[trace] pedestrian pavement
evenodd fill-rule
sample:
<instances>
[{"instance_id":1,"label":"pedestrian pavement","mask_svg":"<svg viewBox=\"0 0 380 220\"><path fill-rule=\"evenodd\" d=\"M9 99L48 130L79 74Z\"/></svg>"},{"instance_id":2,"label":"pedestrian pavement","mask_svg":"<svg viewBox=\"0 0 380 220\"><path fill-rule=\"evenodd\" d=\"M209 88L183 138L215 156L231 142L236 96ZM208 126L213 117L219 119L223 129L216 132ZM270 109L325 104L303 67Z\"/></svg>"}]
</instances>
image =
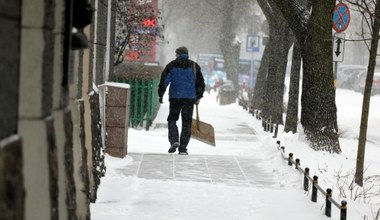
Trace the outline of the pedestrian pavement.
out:
<instances>
[{"instance_id":1,"label":"pedestrian pavement","mask_svg":"<svg viewBox=\"0 0 380 220\"><path fill-rule=\"evenodd\" d=\"M142 152L137 145L140 144L139 140L147 138L145 133L140 138L139 133L134 133L133 139L138 141L131 143L136 151L129 151L128 156L132 157L133 162L126 166L117 170L121 174L127 176L137 176L138 178L164 180L212 183L222 183L227 185L242 186L252 186L279 187L279 182L277 178L273 173L273 169L268 167L263 167L265 163L264 159L258 155L256 143L258 143L257 131L247 122L246 118L241 116L249 114L240 107L232 106L227 106L223 108L215 104L209 107L201 105L200 111L206 122L210 123L214 126L217 146L213 152L211 147L203 146L203 143L199 147L197 141L192 139L190 144L189 151L190 155L169 154L166 147L160 152L146 150ZM161 108L149 133L149 141L145 141L145 148L150 145L147 149L156 149L162 139L167 143L167 123L166 119L168 112L168 105L161 105ZM256 153L253 155L239 155L233 154L239 151L239 147L235 145L242 145ZM221 155L215 153L226 149L234 153ZM182 123L179 119L178 126ZM250 115L248 119L253 119Z\"/></svg>"},{"instance_id":2,"label":"pedestrian pavement","mask_svg":"<svg viewBox=\"0 0 380 220\"><path fill-rule=\"evenodd\" d=\"M103 192L104 199L93 206L94 214L99 219L182 219L186 220L195 219L291 219L316 219L309 217L316 214L313 204L305 208L310 211L299 212L299 205L303 205L304 197L303 193L298 193L299 177L298 173L294 171L294 181L288 177L293 175L287 172L287 166L282 169L271 163L273 158L279 156L277 151L266 145L267 139L261 131L261 124L253 120L252 116L241 108L232 105L215 107L209 102L205 102L200 109L202 120L214 126L216 139L216 147L210 146L192 138L188 147L189 155L178 155L178 152L171 154L167 153L169 146L167 138L167 121L168 105L162 105L160 110L150 130L129 129L128 138L128 156L124 162L116 161L111 167L112 172L107 181L103 181ZM114 192L114 186L118 187L118 191ZM289 203L290 196L294 202ZM278 211L273 213L273 207ZM178 127L182 126L179 120ZM107 214L102 210L108 210Z\"/></svg>"},{"instance_id":3,"label":"pedestrian pavement","mask_svg":"<svg viewBox=\"0 0 380 220\"><path fill-rule=\"evenodd\" d=\"M222 183L227 185L240 186L257 186L274 187L278 186L278 182L268 170L258 166L263 165L261 159L237 156L213 155L186 155L170 154L148 153L130 153L129 156L133 158L133 163L122 168L117 169L116 172L126 176L137 176L138 178L162 180L185 181L216 183Z\"/></svg>"}]
</instances>

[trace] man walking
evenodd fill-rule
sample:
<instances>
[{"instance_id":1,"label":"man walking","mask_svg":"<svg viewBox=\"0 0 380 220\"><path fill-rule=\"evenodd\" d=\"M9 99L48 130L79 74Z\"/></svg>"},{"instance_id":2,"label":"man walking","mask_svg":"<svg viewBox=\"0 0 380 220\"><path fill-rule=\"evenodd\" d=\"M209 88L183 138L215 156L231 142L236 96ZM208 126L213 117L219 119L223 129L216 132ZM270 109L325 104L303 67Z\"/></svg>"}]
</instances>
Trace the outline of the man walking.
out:
<instances>
[{"instance_id":1,"label":"man walking","mask_svg":"<svg viewBox=\"0 0 380 220\"><path fill-rule=\"evenodd\" d=\"M160 83L158 88L159 102L163 104L163 97L168 85L169 87L169 99L170 105L168 119L167 117L168 125L168 137L170 144L169 153L174 153L178 149L180 155L188 155L187 150L187 146L190 140L191 134L192 117L193 113L194 104L198 105L203 95L205 88L205 82L199 65L195 62L189 59L188 50L186 47L180 47L175 50L176 55L176 59L167 64L161 75ZM180 114L182 121L182 127L180 136L176 122L178 121Z\"/></svg>"}]
</instances>

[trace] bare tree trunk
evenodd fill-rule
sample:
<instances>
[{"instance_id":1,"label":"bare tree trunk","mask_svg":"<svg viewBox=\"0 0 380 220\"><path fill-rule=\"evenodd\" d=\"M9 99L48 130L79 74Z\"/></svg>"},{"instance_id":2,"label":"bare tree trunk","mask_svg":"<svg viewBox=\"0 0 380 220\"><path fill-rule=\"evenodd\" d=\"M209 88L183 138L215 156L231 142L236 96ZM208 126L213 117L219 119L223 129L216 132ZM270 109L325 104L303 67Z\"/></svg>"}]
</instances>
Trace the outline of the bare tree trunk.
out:
<instances>
[{"instance_id":1,"label":"bare tree trunk","mask_svg":"<svg viewBox=\"0 0 380 220\"><path fill-rule=\"evenodd\" d=\"M276 30L277 30L275 34L278 36L278 45L277 49L274 54L276 65L276 71L274 75L273 85L266 88L270 89L268 91L271 95L271 99L268 100L269 105L272 106L269 111L271 115L272 123L284 125L283 120L284 107L283 102L285 86L285 80L286 70L288 59L288 53L290 48L293 41L293 35L291 30L288 26L286 21L283 18L282 22L279 18L280 22L277 23L280 25ZM272 89L268 88L272 86Z\"/></svg>"},{"instance_id":2,"label":"bare tree trunk","mask_svg":"<svg viewBox=\"0 0 380 220\"><path fill-rule=\"evenodd\" d=\"M338 135L335 96L335 91L333 83L332 48L332 39L331 32L332 28L331 13L335 6L335 0L312 1L312 12L311 17L306 7L299 6L298 2L290 0L273 0L279 8L288 22L301 45L301 51L303 59L303 78L301 104L302 104L301 117L301 122L303 126L307 140L308 140L312 149L326 151L333 153L341 153Z\"/></svg>"},{"instance_id":3,"label":"bare tree trunk","mask_svg":"<svg viewBox=\"0 0 380 220\"><path fill-rule=\"evenodd\" d=\"M270 54L268 72L267 74L265 91L263 99L264 99L262 106L263 116L266 118L271 118L272 122L276 124L283 124L283 106L284 84L286 72L287 60L288 52L290 48L291 43L288 43L291 41L292 37L291 31L287 25L285 20L272 23L273 25L270 32L270 38L273 40L270 40L273 49Z\"/></svg>"},{"instance_id":4,"label":"bare tree trunk","mask_svg":"<svg viewBox=\"0 0 380 220\"><path fill-rule=\"evenodd\" d=\"M270 27L269 41L272 45L272 50L270 51L269 58L268 71L266 77L265 90L263 94L263 99L262 108L260 109L262 112L262 116L265 118L269 118L273 115L271 111L273 106L271 106L272 93L275 86L277 69L278 65L276 54L278 50L279 44L279 39L275 39L279 36L277 35L276 34L275 27L273 24L269 23Z\"/></svg>"},{"instance_id":5,"label":"bare tree trunk","mask_svg":"<svg viewBox=\"0 0 380 220\"><path fill-rule=\"evenodd\" d=\"M301 63L302 59L301 50L300 44L296 38L294 41L293 47L292 62L290 79L288 97L288 102L287 109L285 126L284 131L287 132L292 132L293 134L297 132L299 107L299 96L300 90L299 86L301 78L300 77ZM309 10L311 6L311 0L307 0L299 2L308 10Z\"/></svg>"},{"instance_id":6,"label":"bare tree trunk","mask_svg":"<svg viewBox=\"0 0 380 220\"><path fill-rule=\"evenodd\" d=\"M236 88L238 88L238 68L240 56L240 43L234 42L236 36L235 32L235 28L237 27L238 18L235 16L236 4L239 4L231 0L226 0L224 8L224 15L222 25L221 34L221 38L219 43L224 59L224 63L227 75L227 79L231 80Z\"/></svg>"},{"instance_id":7,"label":"bare tree trunk","mask_svg":"<svg viewBox=\"0 0 380 220\"><path fill-rule=\"evenodd\" d=\"M321 150L333 153L340 153L341 151L339 144L337 122L335 98L335 94L332 59L332 39L331 32L332 28L331 13L335 5L335 0L327 1L314 1L308 34L304 46L303 53L303 77L302 96L301 101L302 105L301 116L301 122L304 128L307 140L309 140L312 148L316 150Z\"/></svg>"},{"instance_id":8,"label":"bare tree trunk","mask_svg":"<svg viewBox=\"0 0 380 220\"><path fill-rule=\"evenodd\" d=\"M292 63L290 81L289 85L288 100L288 101L285 126L284 130L285 132L289 132L296 133L297 131L298 118L299 92L300 75L301 61L301 57L300 46L297 40L294 43L293 50Z\"/></svg>"},{"instance_id":9,"label":"bare tree trunk","mask_svg":"<svg viewBox=\"0 0 380 220\"><path fill-rule=\"evenodd\" d=\"M291 31L287 24L286 20L280 15L281 13L273 2L272 0L267 1L259 0L258 2L268 21L269 27L269 41L264 53L263 60L268 58L268 61L262 62L260 67L254 95L253 103L256 108L262 110L263 117L267 118L271 118L273 123L279 124L283 124L283 105L284 83L286 71L288 51L291 45L292 37ZM258 106L256 102L261 102Z\"/></svg>"},{"instance_id":10,"label":"bare tree trunk","mask_svg":"<svg viewBox=\"0 0 380 220\"><path fill-rule=\"evenodd\" d=\"M274 50L273 45L275 45L271 42L270 38L269 41L264 50L260 65L257 76L254 89L254 93L252 99L251 101L250 99L250 108L253 109L260 110L258 109L263 109L264 98L264 94L266 90L266 80L268 72L269 66L269 61L273 48Z\"/></svg>"},{"instance_id":11,"label":"bare tree trunk","mask_svg":"<svg viewBox=\"0 0 380 220\"><path fill-rule=\"evenodd\" d=\"M371 45L370 52L369 60L368 69L365 87L363 99L362 111L360 129L356 166L355 181L358 185L363 186L364 161L365 155L366 137L367 135L368 119L370 104L371 91L372 87L375 65L376 67L376 58L378 46L380 25L379 16L380 18L380 0L376 0L375 15L373 26Z\"/></svg>"}]
</instances>

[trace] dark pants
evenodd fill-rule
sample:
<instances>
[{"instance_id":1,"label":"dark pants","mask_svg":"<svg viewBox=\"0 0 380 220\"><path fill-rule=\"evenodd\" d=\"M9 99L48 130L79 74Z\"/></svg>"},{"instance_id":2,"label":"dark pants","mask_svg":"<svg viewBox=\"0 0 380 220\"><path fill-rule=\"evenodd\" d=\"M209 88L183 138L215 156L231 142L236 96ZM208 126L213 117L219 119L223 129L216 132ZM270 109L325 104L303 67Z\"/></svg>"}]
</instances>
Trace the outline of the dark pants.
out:
<instances>
[{"instance_id":1,"label":"dark pants","mask_svg":"<svg viewBox=\"0 0 380 220\"><path fill-rule=\"evenodd\" d=\"M186 148L190 140L191 134L192 117L194 105L194 100L171 100L170 103L169 115L167 119L168 123L168 138L171 145L177 142L180 144L179 151L186 151ZM179 119L179 115L181 115L182 123L181 135L179 137L179 132L176 123Z\"/></svg>"}]
</instances>

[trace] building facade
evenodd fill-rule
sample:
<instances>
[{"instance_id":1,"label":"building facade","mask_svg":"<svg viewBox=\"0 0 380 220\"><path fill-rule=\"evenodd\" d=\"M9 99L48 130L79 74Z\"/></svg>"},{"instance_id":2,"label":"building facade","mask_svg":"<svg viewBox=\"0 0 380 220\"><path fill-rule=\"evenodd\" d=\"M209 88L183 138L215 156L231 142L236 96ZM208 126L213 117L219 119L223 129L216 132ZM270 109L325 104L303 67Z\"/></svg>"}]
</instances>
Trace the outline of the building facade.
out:
<instances>
[{"instance_id":1,"label":"building facade","mask_svg":"<svg viewBox=\"0 0 380 220\"><path fill-rule=\"evenodd\" d=\"M111 46L114 32L115 1L107 0L90 0L92 14L90 23L81 29L75 27L76 10L85 6L80 4L86 2L81 0L14 0L10 1L0 0L0 78L0 219L26 219L30 220L61 219L90 219L90 202L95 202L97 189L104 171L104 156L101 138L98 86L108 80L112 74L113 59ZM72 46L79 39L82 46ZM77 34L83 30L84 35Z\"/></svg>"}]
</instances>

